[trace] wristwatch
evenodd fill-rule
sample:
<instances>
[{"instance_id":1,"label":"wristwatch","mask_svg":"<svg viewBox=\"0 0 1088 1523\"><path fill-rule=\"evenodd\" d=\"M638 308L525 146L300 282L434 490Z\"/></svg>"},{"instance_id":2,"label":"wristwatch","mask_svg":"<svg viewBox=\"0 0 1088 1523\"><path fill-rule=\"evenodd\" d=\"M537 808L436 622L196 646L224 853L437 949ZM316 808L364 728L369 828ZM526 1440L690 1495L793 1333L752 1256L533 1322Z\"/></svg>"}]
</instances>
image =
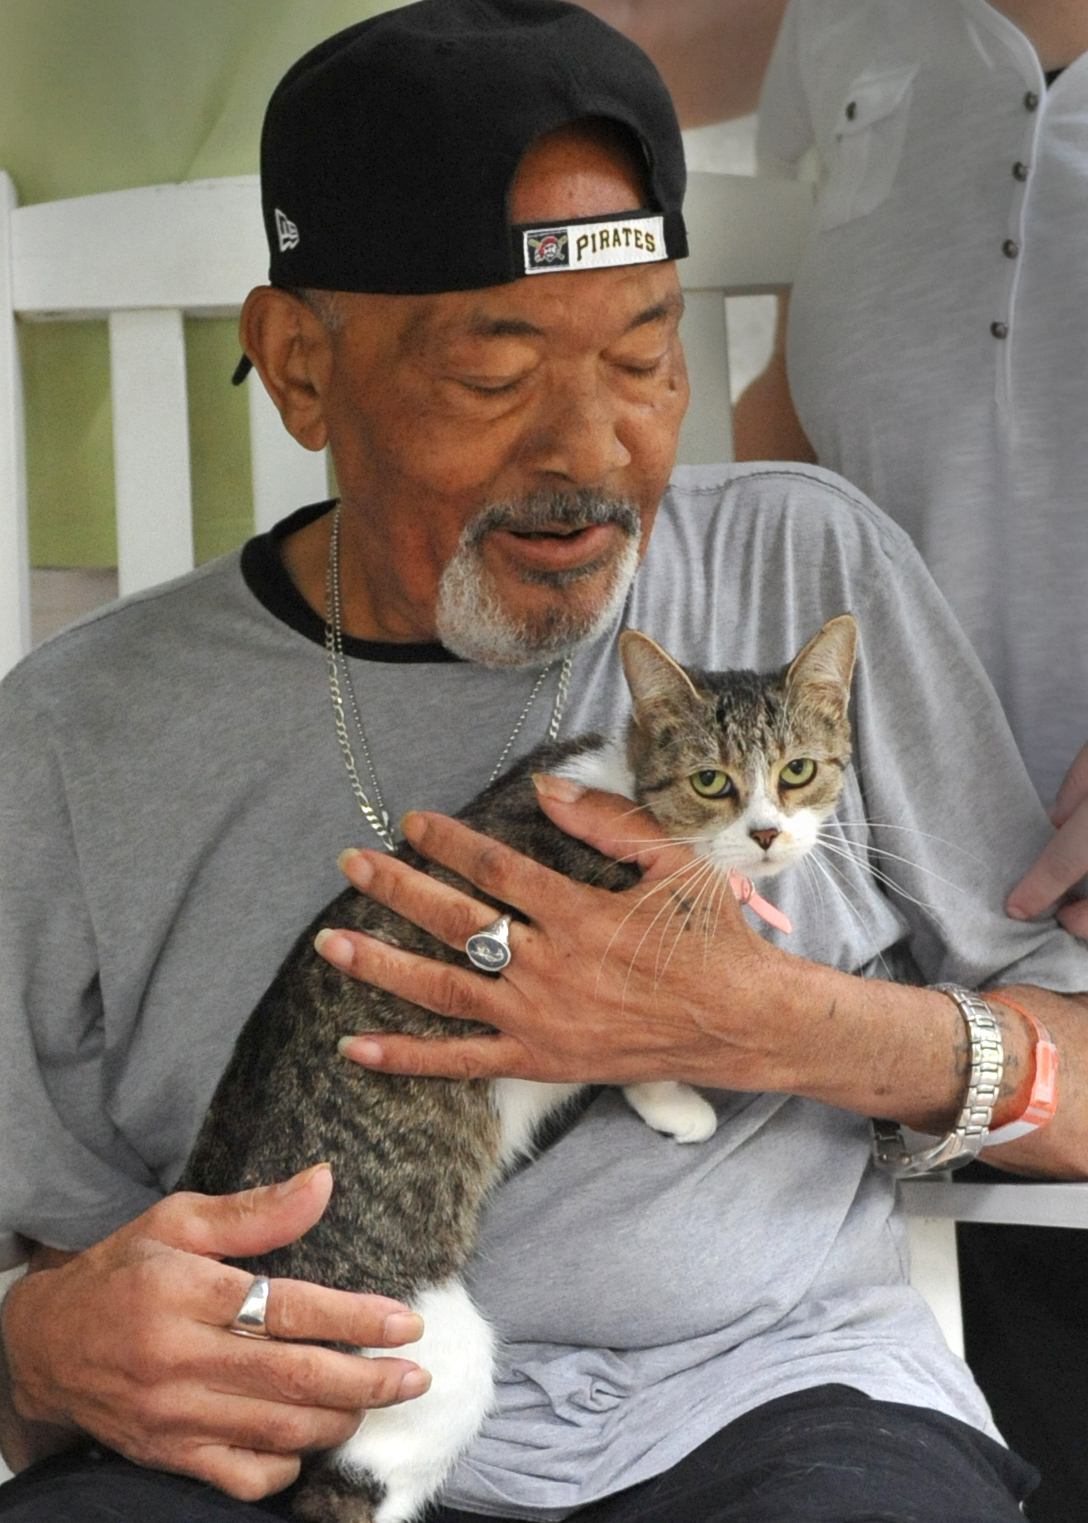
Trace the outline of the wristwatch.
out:
<instances>
[{"instance_id":1,"label":"wristwatch","mask_svg":"<svg viewBox=\"0 0 1088 1523\"><path fill-rule=\"evenodd\" d=\"M987 1143L988 1127L1000 1093L1004 1064L1003 1043L999 1026L985 1000L976 993L956 985L942 984L930 986L951 998L960 1010L969 1032L971 1046L968 1085L963 1107L952 1130L933 1144L911 1152L900 1124L891 1120L872 1119L872 1155L875 1166L899 1178L917 1177L937 1169L956 1169L971 1161Z\"/></svg>"}]
</instances>

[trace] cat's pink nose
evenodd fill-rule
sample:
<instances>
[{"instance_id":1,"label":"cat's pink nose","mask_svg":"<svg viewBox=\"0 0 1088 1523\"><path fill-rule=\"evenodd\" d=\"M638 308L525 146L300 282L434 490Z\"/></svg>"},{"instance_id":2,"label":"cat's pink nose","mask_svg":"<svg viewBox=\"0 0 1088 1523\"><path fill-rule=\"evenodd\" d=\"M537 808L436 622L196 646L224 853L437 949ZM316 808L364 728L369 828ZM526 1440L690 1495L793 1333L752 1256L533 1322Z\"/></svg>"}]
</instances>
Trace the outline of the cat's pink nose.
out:
<instances>
[{"instance_id":1,"label":"cat's pink nose","mask_svg":"<svg viewBox=\"0 0 1088 1523\"><path fill-rule=\"evenodd\" d=\"M756 829L749 832L750 838L757 842L764 851L768 851L780 833L777 828Z\"/></svg>"}]
</instances>

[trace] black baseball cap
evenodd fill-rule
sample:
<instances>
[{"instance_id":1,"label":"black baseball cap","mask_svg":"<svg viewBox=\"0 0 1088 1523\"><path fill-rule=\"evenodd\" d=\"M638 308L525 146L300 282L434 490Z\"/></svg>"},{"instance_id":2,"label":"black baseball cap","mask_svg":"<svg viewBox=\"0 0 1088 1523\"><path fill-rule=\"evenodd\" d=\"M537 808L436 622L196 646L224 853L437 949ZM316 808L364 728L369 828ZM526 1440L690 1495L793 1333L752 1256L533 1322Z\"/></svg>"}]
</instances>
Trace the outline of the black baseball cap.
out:
<instances>
[{"instance_id":1,"label":"black baseball cap","mask_svg":"<svg viewBox=\"0 0 1088 1523\"><path fill-rule=\"evenodd\" d=\"M682 207L686 176L682 140L670 96L654 66L638 46L579 6L559 0L422 0L351 26L318 45L295 64L278 84L267 107L261 142L262 207L270 253L269 281L275 286L395 294L428 294L496 286L528 275L682 258L688 254ZM642 159L649 204L632 212L515 227L509 220L509 191L522 156L536 138L586 117L608 120L625 130Z\"/></svg>"}]
</instances>

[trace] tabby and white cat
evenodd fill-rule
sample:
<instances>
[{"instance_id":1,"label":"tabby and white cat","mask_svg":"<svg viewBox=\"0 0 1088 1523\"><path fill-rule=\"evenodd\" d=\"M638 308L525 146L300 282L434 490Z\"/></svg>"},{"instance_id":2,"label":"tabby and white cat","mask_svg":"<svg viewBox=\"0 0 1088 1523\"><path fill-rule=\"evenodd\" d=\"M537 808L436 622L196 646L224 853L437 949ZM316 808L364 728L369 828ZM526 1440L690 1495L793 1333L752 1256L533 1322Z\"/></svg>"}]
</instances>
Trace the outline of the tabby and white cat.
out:
<instances>
[{"instance_id":1,"label":"tabby and white cat","mask_svg":"<svg viewBox=\"0 0 1088 1523\"><path fill-rule=\"evenodd\" d=\"M330 1161L336 1185L324 1217L299 1241L238 1264L256 1274L288 1276L401 1299L423 1315L425 1336L410 1352L434 1377L430 1391L410 1403L370 1412L354 1437L338 1449L307 1461L292 1500L293 1516L316 1523L400 1523L420 1513L482 1424L492 1398L493 1335L460 1281L484 1196L519 1155L528 1152L541 1123L583 1087L514 1080L452 1081L375 1073L346 1062L337 1055L337 1040L356 1031L390 1029L430 1037L450 1035L449 1021L337 972L314 951L313 937L325 925L353 928L445 962L466 964L465 956L350 888L323 910L297 943L241 1033L178 1187L220 1194L281 1180L317 1161ZM560 832L538 808L530 774L547 770L625 795L645 806L670 837L689 840L701 875L770 876L804 856L839 797L851 745L847 711L856 640L855 621L845 614L829 621L786 668L774 673L685 671L644 634L625 630L619 645L634 708L625 736L611 744L594 735L539 747L462 810L458 818L576 880L617 892L634 886L639 872ZM650 1125L682 1141L702 1141L714 1132L715 1112L706 1100L684 1084L646 1083L624 1088L630 1104ZM442 880L487 897L404 845L398 855Z\"/></svg>"}]
</instances>

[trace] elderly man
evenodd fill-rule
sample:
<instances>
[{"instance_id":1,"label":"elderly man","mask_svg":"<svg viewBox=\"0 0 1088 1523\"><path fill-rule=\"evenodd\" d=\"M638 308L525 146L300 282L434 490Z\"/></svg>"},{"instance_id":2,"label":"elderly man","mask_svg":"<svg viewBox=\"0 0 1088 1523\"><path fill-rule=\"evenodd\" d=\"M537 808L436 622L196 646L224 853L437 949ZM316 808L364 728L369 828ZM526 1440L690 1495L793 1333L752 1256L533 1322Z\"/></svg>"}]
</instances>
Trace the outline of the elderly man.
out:
<instances>
[{"instance_id":1,"label":"elderly man","mask_svg":"<svg viewBox=\"0 0 1088 1523\"><path fill-rule=\"evenodd\" d=\"M908 1284L892 1174L996 1144L1000 1161L1027 1173L1079 1176L1088 1170L1084 950L1053 923L1013 924L1000 905L1049 832L987 683L905 537L844 483L814 469L670 471L686 394L674 259L684 255L682 150L666 92L640 52L582 10L545 0L425 0L334 37L291 69L270 103L261 162L273 282L248 298L242 342L295 437L333 451L341 493L194 575L94 617L35 654L5 683L0 710L0 939L5 1007L3 1224L31 1262L3 1309L8 1384L3 1450L20 1474L0 1494L10 1518L208 1518L276 1511L305 1451L345 1440L367 1407L422 1395L429 1377L408 1358L358 1358L290 1339L396 1349L419 1337L419 1318L395 1303L274 1279L261 1342L230 1336L251 1277L219 1261L291 1241L319 1217L331 1186L326 1168L238 1198L161 1197L178 1176L234 1037L299 929L334 890L333 852L360 830L369 849L343 859L351 881L460 948L495 912L389 856L397 816L409 841L524 913L500 978L437 965L332 928L320 944L330 962L452 1017L482 1018L498 1032L423 1046L363 1035L345 1055L379 1067L603 1082L676 1077L703 1086L719 1112L716 1137L692 1149L650 1132L606 1089L548 1150L494 1194L470 1286L503 1338L495 1409L448 1483L442 1518L726 1519L1016 1519L1032 1473L1001 1446L977 1391ZM642 866L642 883L622 896L574 885L432 811L454 809L549 729L614 728L626 708L614 637L625 623L648 631L683 662L778 667L827 619L849 607L862 630L854 715L856 757L826 849L840 893L796 873L777 896L796 927L789 945L759 936L732 902L695 942L670 924L680 951L661 964L659 893L684 856L620 800L544 778L540 805L565 829ZM1060 1054L1057 1112L1037 1081L1042 1022ZM931 1140L880 1127L882 1170L871 1162L868 1116L891 1117ZM329 679L349 718L334 726ZM1005 1076L986 1092L984 1057Z\"/></svg>"}]
</instances>

